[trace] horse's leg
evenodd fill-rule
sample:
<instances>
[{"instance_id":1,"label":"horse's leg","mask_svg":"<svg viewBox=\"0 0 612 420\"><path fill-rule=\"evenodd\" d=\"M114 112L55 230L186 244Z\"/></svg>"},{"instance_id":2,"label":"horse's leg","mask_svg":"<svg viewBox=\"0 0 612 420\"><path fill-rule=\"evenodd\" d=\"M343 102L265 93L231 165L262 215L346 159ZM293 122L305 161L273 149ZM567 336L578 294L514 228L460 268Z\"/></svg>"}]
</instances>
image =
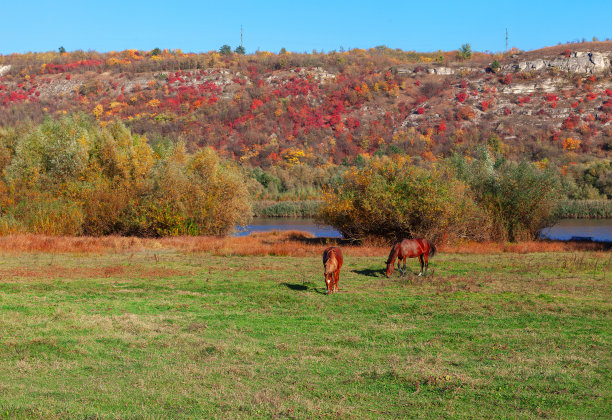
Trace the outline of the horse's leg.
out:
<instances>
[{"instance_id":1,"label":"horse's leg","mask_svg":"<svg viewBox=\"0 0 612 420\"><path fill-rule=\"evenodd\" d=\"M425 272L424 274L426 275L428 268L428 253L426 254L424 254L425 268Z\"/></svg>"},{"instance_id":2,"label":"horse's leg","mask_svg":"<svg viewBox=\"0 0 612 420\"><path fill-rule=\"evenodd\" d=\"M423 267L424 265L423 254L422 254L418 256L421 267L420 273L417 275L419 276L423 275Z\"/></svg>"},{"instance_id":3,"label":"horse's leg","mask_svg":"<svg viewBox=\"0 0 612 420\"><path fill-rule=\"evenodd\" d=\"M339 270L337 270L335 274L335 281L334 285L335 287L335 291L338 292L339 290L338 284L339 280Z\"/></svg>"}]
</instances>

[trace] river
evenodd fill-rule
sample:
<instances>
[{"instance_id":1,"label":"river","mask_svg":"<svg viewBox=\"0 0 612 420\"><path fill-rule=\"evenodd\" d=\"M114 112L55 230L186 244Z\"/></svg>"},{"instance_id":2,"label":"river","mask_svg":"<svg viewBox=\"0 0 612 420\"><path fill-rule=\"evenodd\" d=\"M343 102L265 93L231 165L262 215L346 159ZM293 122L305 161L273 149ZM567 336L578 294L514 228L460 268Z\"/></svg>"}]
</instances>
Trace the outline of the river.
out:
<instances>
[{"instance_id":1,"label":"river","mask_svg":"<svg viewBox=\"0 0 612 420\"><path fill-rule=\"evenodd\" d=\"M612 219L561 219L558 223L551 227L543 229L541 233L543 238L555 240L566 241L576 238L586 239L589 238L594 241L603 242L612 242Z\"/></svg>"},{"instance_id":2,"label":"river","mask_svg":"<svg viewBox=\"0 0 612 420\"><path fill-rule=\"evenodd\" d=\"M542 230L542 237L548 239L554 240L567 241L573 238L580 238L584 239L589 238L594 241L607 242L612 242L612 219L563 219L553 226ZM246 236L253 232L280 231L286 231L290 230L307 232L312 234L316 237L322 237L341 238L340 232L330 226L317 224L314 219L302 218L268 218L260 217L253 219L251 223L243 229L241 229L233 236Z\"/></svg>"}]
</instances>

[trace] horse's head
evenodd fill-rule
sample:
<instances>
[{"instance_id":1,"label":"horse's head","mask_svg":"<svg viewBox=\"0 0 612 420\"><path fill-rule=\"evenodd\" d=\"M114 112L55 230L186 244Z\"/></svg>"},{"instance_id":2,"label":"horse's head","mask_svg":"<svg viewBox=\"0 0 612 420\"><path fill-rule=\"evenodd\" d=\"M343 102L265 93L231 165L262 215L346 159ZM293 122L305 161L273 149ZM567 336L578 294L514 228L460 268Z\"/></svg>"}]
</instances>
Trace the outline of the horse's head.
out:
<instances>
[{"instance_id":1,"label":"horse's head","mask_svg":"<svg viewBox=\"0 0 612 420\"><path fill-rule=\"evenodd\" d=\"M326 292L329 294L333 292L333 284L334 274L333 272L327 273L329 272L325 272L325 278L326 288Z\"/></svg>"},{"instance_id":2,"label":"horse's head","mask_svg":"<svg viewBox=\"0 0 612 420\"><path fill-rule=\"evenodd\" d=\"M389 261L386 261L386 277L390 277L393 274L394 270L394 263Z\"/></svg>"}]
</instances>

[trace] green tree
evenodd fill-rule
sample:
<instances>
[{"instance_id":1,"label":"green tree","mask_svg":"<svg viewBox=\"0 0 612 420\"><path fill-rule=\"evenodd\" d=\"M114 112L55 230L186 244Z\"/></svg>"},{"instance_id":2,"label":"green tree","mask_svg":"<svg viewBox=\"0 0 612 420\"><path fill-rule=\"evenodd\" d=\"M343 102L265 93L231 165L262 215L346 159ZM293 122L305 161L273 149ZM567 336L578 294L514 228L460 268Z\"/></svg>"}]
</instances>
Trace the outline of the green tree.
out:
<instances>
[{"instance_id":1,"label":"green tree","mask_svg":"<svg viewBox=\"0 0 612 420\"><path fill-rule=\"evenodd\" d=\"M465 60L470 59L472 55L472 52L471 45L468 43L462 45L458 52L460 57Z\"/></svg>"},{"instance_id":2,"label":"green tree","mask_svg":"<svg viewBox=\"0 0 612 420\"><path fill-rule=\"evenodd\" d=\"M161 52L160 48L156 48L158 47L154 48L151 52L152 57L153 56L157 56L161 54Z\"/></svg>"},{"instance_id":3,"label":"green tree","mask_svg":"<svg viewBox=\"0 0 612 420\"><path fill-rule=\"evenodd\" d=\"M240 55L244 55L246 51L245 50L243 46L239 46L233 51L236 53Z\"/></svg>"},{"instance_id":4,"label":"green tree","mask_svg":"<svg viewBox=\"0 0 612 420\"><path fill-rule=\"evenodd\" d=\"M493 224L492 234L494 239L515 241L528 240L534 239L540 230L553 222L553 213L557 200L560 195L560 184L557 174L551 169L543 170L528 162L508 162L503 159L495 161L488 150L484 147L477 150L477 157L468 164L463 157L455 156L451 159L455 168L455 174L469 185L478 204L488 215Z\"/></svg>"},{"instance_id":5,"label":"green tree","mask_svg":"<svg viewBox=\"0 0 612 420\"><path fill-rule=\"evenodd\" d=\"M122 124L117 122L102 128L86 115L72 115L57 120L49 118L45 122L22 133L11 130L0 130L0 164L4 169L0 174L0 230L64 235L69 234L105 235L116 234L150 236L227 234L238 224L246 224L251 214L251 207L247 176L235 164L222 159L211 149L201 149L188 154L184 146L156 145L156 152L150 147L146 137L133 134Z\"/></svg>"},{"instance_id":6,"label":"green tree","mask_svg":"<svg viewBox=\"0 0 612 420\"><path fill-rule=\"evenodd\" d=\"M498 60L494 60L491 64L490 67L491 71L496 72L497 72L500 70L501 66Z\"/></svg>"},{"instance_id":7,"label":"green tree","mask_svg":"<svg viewBox=\"0 0 612 420\"><path fill-rule=\"evenodd\" d=\"M58 52L61 54L66 53L66 49L62 46L61 45L58 49Z\"/></svg>"},{"instance_id":8,"label":"green tree","mask_svg":"<svg viewBox=\"0 0 612 420\"><path fill-rule=\"evenodd\" d=\"M419 168L402 156L371 158L362 169L352 168L344 176L340 184L326 192L319 216L320 220L337 228L348 238L361 239L370 236L382 237L392 240L409 237L425 237L436 242L450 241L462 238L479 239L487 239L488 225L483 213L471 198L467 185L453 178L451 172L441 167L435 167L430 170Z\"/></svg>"},{"instance_id":9,"label":"green tree","mask_svg":"<svg viewBox=\"0 0 612 420\"><path fill-rule=\"evenodd\" d=\"M226 44L225 44L221 46L219 50L220 54L224 55L228 55L232 54L232 51L230 46Z\"/></svg>"}]
</instances>

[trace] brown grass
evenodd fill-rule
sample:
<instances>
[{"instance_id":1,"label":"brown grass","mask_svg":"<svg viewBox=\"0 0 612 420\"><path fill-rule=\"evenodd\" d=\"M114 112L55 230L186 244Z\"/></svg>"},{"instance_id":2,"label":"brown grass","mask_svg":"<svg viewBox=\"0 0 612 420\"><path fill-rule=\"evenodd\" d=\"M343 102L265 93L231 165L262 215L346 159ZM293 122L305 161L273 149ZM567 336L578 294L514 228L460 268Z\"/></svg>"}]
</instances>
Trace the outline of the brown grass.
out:
<instances>
[{"instance_id":1,"label":"brown grass","mask_svg":"<svg viewBox=\"0 0 612 420\"><path fill-rule=\"evenodd\" d=\"M0 277L5 283L9 278L12 283L16 279L28 281L30 280L53 279L74 279L85 278L89 279L118 277L125 278L138 278L149 279L168 278L185 273L176 269L160 268L152 268L133 266L129 267L121 266L93 267L71 267L52 265L50 266L35 268L0 268Z\"/></svg>"},{"instance_id":2,"label":"brown grass","mask_svg":"<svg viewBox=\"0 0 612 420\"><path fill-rule=\"evenodd\" d=\"M307 233L291 231L281 232L276 231L255 234L243 237L186 237L146 238L111 236L103 237L80 237L33 235L10 235L0 237L0 252L91 253L124 252L135 252L147 250L175 250L191 253L209 253L222 256L232 255L243 256L318 256L328 245L339 245L348 256L387 256L390 246L381 241L369 241L360 245L336 239L316 238ZM482 254L552 252L595 251L607 250L606 245L595 243L536 241L517 243L485 243L471 242L459 244L438 246L439 252L463 254Z\"/></svg>"},{"instance_id":3,"label":"brown grass","mask_svg":"<svg viewBox=\"0 0 612 420\"><path fill-rule=\"evenodd\" d=\"M463 254L485 254L516 253L520 254L546 252L564 252L587 251L601 251L608 248L605 244L590 242L572 242L550 241L528 241L519 243L471 242L462 244L450 245L444 245L438 248L441 252Z\"/></svg>"}]
</instances>

